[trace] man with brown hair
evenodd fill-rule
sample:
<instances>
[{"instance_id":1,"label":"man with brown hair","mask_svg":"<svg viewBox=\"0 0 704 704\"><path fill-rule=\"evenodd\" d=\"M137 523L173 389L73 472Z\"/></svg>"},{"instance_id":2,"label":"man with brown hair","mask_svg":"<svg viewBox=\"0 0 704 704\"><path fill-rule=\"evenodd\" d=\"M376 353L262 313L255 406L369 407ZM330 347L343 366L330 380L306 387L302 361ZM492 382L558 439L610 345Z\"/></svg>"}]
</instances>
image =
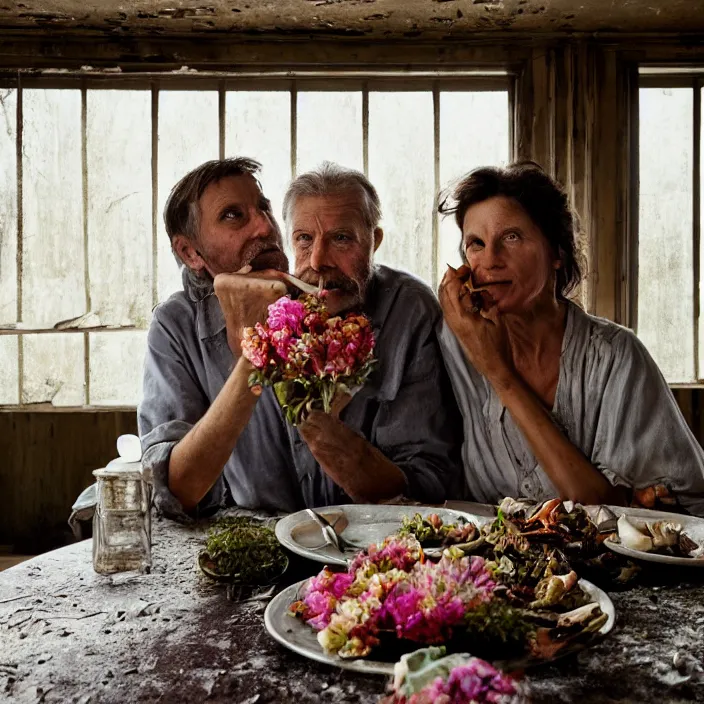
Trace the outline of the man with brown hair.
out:
<instances>
[{"instance_id":1,"label":"man with brown hair","mask_svg":"<svg viewBox=\"0 0 704 704\"><path fill-rule=\"evenodd\" d=\"M167 514L183 518L233 502L244 507L292 511L301 508L349 501L372 502L387 500L402 494L427 502L440 502L459 474L459 438L453 419L458 417L434 332L441 311L429 288L411 276L373 264L373 254L383 238L377 192L363 174L330 164L294 180L286 197L285 211L296 257L296 275L329 289L328 306L333 313L360 307L372 320L377 338L378 370L337 415L314 412L299 429L287 425L270 388L257 397L246 386L251 365L239 354L242 329L266 318L266 306L287 292L283 273L288 267L280 232L257 180L258 162L240 158L206 163L183 178L174 189L165 208L165 222L175 255L183 264L184 289L154 310L145 365L144 398L138 413L144 463L154 471L157 505Z\"/></svg>"}]
</instances>

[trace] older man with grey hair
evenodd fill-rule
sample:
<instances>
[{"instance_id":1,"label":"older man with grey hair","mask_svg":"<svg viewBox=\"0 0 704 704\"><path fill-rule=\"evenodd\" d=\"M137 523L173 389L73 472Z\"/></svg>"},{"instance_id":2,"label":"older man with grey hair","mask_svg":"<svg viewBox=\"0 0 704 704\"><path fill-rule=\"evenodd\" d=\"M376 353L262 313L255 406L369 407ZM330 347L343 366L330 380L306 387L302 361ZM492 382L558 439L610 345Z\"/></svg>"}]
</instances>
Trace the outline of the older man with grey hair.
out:
<instances>
[{"instance_id":1,"label":"older man with grey hair","mask_svg":"<svg viewBox=\"0 0 704 704\"><path fill-rule=\"evenodd\" d=\"M334 503L384 501L402 495L428 503L441 502L459 479L459 417L434 332L441 313L431 289L411 275L373 264L374 253L383 240L377 191L362 173L328 163L293 180L284 199L284 217L295 255L295 275L329 290L327 304L333 314L358 308L371 318L376 337L377 368L359 393L341 400L334 413L313 412L298 429L286 424L271 388L256 397L246 386L251 367L239 350L242 329L265 318L267 305L287 290L281 272L287 269L280 233L256 179L258 163L242 159L211 162L190 173L174 188L164 215L174 251L185 265L184 290L156 308L150 333L139 422L145 462L154 471L157 503L165 513L181 519L231 503L246 507L288 511Z\"/></svg>"}]
</instances>

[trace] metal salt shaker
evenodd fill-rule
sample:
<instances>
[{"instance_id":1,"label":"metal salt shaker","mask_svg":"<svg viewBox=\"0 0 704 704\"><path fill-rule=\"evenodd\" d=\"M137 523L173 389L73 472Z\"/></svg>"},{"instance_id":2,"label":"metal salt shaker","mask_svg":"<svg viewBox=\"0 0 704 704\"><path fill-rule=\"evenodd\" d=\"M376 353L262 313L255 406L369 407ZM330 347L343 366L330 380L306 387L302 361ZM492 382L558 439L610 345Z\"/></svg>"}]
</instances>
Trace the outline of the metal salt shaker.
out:
<instances>
[{"instance_id":1,"label":"metal salt shaker","mask_svg":"<svg viewBox=\"0 0 704 704\"><path fill-rule=\"evenodd\" d=\"M126 571L150 572L151 566L151 486L144 476L140 462L127 462L122 459L111 462L106 468L93 471L97 481L97 503L93 520L93 564L96 572L104 574Z\"/></svg>"}]
</instances>

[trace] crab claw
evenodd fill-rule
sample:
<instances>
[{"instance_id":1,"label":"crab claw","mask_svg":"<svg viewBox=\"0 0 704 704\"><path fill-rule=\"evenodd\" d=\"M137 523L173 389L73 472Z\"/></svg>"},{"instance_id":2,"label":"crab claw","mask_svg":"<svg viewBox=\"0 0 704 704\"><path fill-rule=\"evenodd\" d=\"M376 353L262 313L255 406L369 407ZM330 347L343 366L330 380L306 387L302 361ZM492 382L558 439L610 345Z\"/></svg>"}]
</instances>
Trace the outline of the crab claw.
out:
<instances>
[{"instance_id":1,"label":"crab claw","mask_svg":"<svg viewBox=\"0 0 704 704\"><path fill-rule=\"evenodd\" d=\"M553 657L560 651L573 642L584 637L584 634L597 632L608 619L607 614L603 613L597 603L590 603L559 616L556 627L550 628L543 627L536 629L534 635L530 640L530 649L532 654L541 659L549 659ZM583 627L577 631L570 630L579 623Z\"/></svg>"},{"instance_id":2,"label":"crab claw","mask_svg":"<svg viewBox=\"0 0 704 704\"><path fill-rule=\"evenodd\" d=\"M536 587L535 592L536 599L528 607L533 609L545 608L555 604L560 600L562 596L568 592L574 587L578 580L577 574L571 570L567 575L552 575L540 581Z\"/></svg>"},{"instance_id":3,"label":"crab claw","mask_svg":"<svg viewBox=\"0 0 704 704\"><path fill-rule=\"evenodd\" d=\"M547 528L556 522L554 515L558 507L563 503L561 499L555 498L544 502L540 508L531 516L527 522L527 524L531 524L535 522L540 522Z\"/></svg>"}]
</instances>

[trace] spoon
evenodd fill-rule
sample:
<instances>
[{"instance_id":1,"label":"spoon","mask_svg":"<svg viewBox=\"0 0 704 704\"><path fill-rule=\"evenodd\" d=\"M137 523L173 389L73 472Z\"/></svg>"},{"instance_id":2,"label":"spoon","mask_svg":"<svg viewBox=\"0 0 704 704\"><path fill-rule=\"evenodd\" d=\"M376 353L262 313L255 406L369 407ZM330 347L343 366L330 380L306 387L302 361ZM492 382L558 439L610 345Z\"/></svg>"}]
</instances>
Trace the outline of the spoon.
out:
<instances>
[{"instance_id":1,"label":"spoon","mask_svg":"<svg viewBox=\"0 0 704 704\"><path fill-rule=\"evenodd\" d=\"M328 522L326 518L309 508L305 511L320 527L327 546L331 546L339 552L343 553L350 550L358 551L364 549L363 547L350 542L337 533L334 529L333 525Z\"/></svg>"}]
</instances>

